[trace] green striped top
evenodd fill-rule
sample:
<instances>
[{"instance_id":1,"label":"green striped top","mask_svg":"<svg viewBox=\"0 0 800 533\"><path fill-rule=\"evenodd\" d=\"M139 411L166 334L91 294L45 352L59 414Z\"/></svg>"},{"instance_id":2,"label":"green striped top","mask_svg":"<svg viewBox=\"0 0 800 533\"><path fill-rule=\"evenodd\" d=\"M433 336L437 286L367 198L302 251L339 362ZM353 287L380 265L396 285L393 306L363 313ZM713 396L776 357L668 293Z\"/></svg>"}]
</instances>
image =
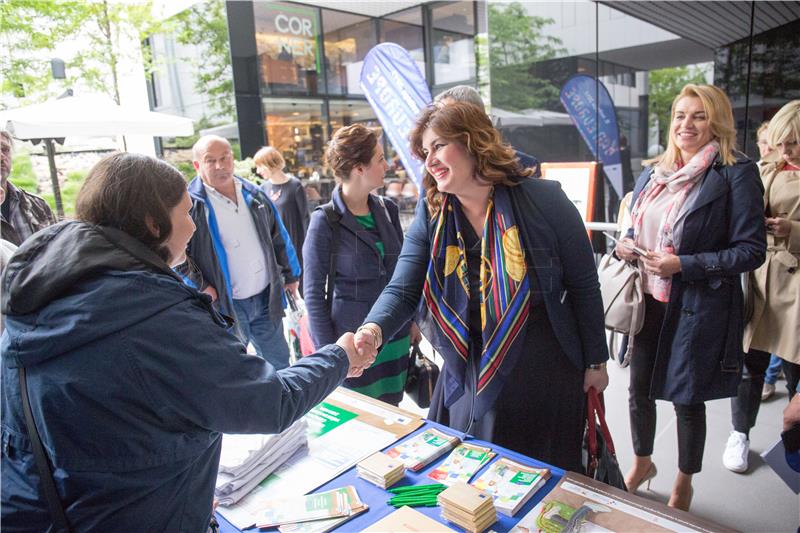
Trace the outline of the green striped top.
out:
<instances>
[{"instance_id":1,"label":"green striped top","mask_svg":"<svg viewBox=\"0 0 800 533\"><path fill-rule=\"evenodd\" d=\"M410 339L408 335L404 337L387 343L379 353L374 364L363 373L361 377L346 379L345 384L348 388L377 399L396 405L402 400L406 379L409 358L410 344ZM362 216L355 216L356 220L365 230L377 233L377 228L372 213ZM380 257L384 258L384 244L379 239L376 244Z\"/></svg>"}]
</instances>

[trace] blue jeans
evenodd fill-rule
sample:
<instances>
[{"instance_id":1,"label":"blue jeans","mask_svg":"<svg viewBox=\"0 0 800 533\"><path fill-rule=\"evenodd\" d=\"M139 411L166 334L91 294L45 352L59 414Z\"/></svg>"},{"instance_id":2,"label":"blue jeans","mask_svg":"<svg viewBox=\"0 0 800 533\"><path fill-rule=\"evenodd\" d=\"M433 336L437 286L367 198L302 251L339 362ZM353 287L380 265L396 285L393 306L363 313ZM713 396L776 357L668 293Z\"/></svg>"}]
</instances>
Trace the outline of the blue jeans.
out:
<instances>
[{"instance_id":1,"label":"blue jeans","mask_svg":"<svg viewBox=\"0 0 800 533\"><path fill-rule=\"evenodd\" d=\"M779 357L772 353L769 365L766 371L764 382L773 385L776 383L779 374L782 366L782 361Z\"/></svg>"},{"instance_id":2,"label":"blue jeans","mask_svg":"<svg viewBox=\"0 0 800 533\"><path fill-rule=\"evenodd\" d=\"M233 299L233 305L238 325L246 340L252 343L256 350L257 354L266 360L277 370L289 367L289 349L284 335L282 320L274 321L270 320L269 303L270 286L268 286L264 291L246 299Z\"/></svg>"}]
</instances>

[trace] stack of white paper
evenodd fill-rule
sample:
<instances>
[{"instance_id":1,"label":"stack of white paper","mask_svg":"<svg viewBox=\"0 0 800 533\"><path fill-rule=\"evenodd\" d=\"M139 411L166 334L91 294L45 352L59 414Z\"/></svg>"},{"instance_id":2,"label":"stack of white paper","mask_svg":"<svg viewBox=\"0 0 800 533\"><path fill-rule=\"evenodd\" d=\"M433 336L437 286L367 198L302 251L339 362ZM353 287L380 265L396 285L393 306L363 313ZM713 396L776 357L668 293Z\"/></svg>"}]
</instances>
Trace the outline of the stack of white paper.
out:
<instances>
[{"instance_id":1,"label":"stack of white paper","mask_svg":"<svg viewBox=\"0 0 800 533\"><path fill-rule=\"evenodd\" d=\"M274 435L231 435L227 434L223 436L221 455L215 495L221 506L233 505L244 497L295 453L300 449L307 446L307 424L304 419L300 419L282 433Z\"/></svg>"}]
</instances>

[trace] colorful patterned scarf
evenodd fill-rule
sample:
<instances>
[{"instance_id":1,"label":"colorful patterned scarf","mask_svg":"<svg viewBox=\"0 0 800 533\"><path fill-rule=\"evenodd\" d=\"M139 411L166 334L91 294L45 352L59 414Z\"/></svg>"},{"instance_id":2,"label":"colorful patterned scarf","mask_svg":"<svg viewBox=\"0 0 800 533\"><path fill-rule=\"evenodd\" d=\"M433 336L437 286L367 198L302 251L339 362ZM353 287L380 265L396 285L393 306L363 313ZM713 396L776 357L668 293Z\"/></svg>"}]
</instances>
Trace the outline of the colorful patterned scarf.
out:
<instances>
[{"instance_id":1,"label":"colorful patterned scarf","mask_svg":"<svg viewBox=\"0 0 800 533\"><path fill-rule=\"evenodd\" d=\"M634 231L634 241L638 244L644 218L653 202L665 189L675 195L661 215L656 243L655 251L675 254L679 249L682 237L682 224L678 225L676 222L683 211L684 204L690 192L714 160L719 151L719 143L712 141L699 150L684 166L666 169L656 165L652 178L639 195L631 211ZM652 276L647 276L648 286L654 299L661 302L669 302L672 279Z\"/></svg>"},{"instance_id":2,"label":"colorful patterned scarf","mask_svg":"<svg viewBox=\"0 0 800 533\"><path fill-rule=\"evenodd\" d=\"M484 227L481 250L480 284L481 288L481 333L483 344L478 369L474 418L478 419L493 406L505 380L519 356L525 339L525 326L529 311L530 287L525 258L507 187L495 187L489 200ZM467 259L462 228L469 223L463 214L458 200L455 196L446 194L439 212L431 222L435 224L431 256L423 289L423 296L431 318L436 325L439 349L447 363L444 403L449 408L463 393L469 354L469 305L470 291Z\"/></svg>"}]
</instances>

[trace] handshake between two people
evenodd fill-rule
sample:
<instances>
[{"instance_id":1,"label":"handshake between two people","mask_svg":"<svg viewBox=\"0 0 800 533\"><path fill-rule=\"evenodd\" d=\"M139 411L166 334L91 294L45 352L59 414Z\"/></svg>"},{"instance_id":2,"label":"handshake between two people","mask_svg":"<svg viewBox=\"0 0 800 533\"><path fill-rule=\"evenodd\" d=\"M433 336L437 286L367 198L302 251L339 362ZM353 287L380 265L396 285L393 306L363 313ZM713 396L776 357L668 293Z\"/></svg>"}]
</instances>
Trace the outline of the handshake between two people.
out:
<instances>
[{"instance_id":1,"label":"handshake between two people","mask_svg":"<svg viewBox=\"0 0 800 533\"><path fill-rule=\"evenodd\" d=\"M362 375L364 371L374 363L378 353L379 341L376 337L374 332L366 329L361 329L354 334L350 332L345 333L337 340L336 344L345 350L349 361L348 378L358 377Z\"/></svg>"}]
</instances>

